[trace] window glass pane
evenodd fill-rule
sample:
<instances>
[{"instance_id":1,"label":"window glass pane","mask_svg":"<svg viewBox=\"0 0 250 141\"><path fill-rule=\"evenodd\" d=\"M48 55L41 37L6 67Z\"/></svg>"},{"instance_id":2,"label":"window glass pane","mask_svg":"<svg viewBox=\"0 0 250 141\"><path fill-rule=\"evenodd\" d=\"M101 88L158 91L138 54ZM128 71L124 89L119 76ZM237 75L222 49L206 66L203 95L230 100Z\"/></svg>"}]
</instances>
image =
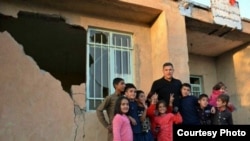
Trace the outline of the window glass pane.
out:
<instances>
[{"instance_id":1,"label":"window glass pane","mask_svg":"<svg viewBox=\"0 0 250 141\"><path fill-rule=\"evenodd\" d=\"M115 68L116 67L115 69L117 74L130 74L129 65L130 65L129 63L130 59L129 56L129 52L127 51L116 50L115 53L116 64Z\"/></svg>"},{"instance_id":2,"label":"window glass pane","mask_svg":"<svg viewBox=\"0 0 250 141\"><path fill-rule=\"evenodd\" d=\"M114 66L115 68L115 72L119 74L122 74L122 66L121 62L122 58L121 55L121 51L117 50L116 52L115 50L115 59L116 65Z\"/></svg>"},{"instance_id":3,"label":"window glass pane","mask_svg":"<svg viewBox=\"0 0 250 141\"><path fill-rule=\"evenodd\" d=\"M104 47L103 48L100 46L91 46L90 49L90 73L89 71L90 77L90 84L89 93L90 97L94 97L101 98L105 97L108 94L106 93L104 94L108 88L108 66L108 49Z\"/></svg>"},{"instance_id":4,"label":"window glass pane","mask_svg":"<svg viewBox=\"0 0 250 141\"><path fill-rule=\"evenodd\" d=\"M199 92L200 91L200 87L193 87L193 91L195 92Z\"/></svg>"},{"instance_id":5,"label":"window glass pane","mask_svg":"<svg viewBox=\"0 0 250 141\"><path fill-rule=\"evenodd\" d=\"M202 77L200 76L190 76L190 81L192 89L191 93L193 93L191 94L198 97L202 92Z\"/></svg>"},{"instance_id":6,"label":"window glass pane","mask_svg":"<svg viewBox=\"0 0 250 141\"><path fill-rule=\"evenodd\" d=\"M90 42L104 44L108 44L109 42L109 36L107 35L110 35L106 32L104 32L92 30L90 31L90 35L89 39L90 37Z\"/></svg>"},{"instance_id":7,"label":"window glass pane","mask_svg":"<svg viewBox=\"0 0 250 141\"><path fill-rule=\"evenodd\" d=\"M130 69L129 65L130 67L131 64L130 63L129 52L128 51L124 51L122 52L123 64L123 73L126 74L131 74Z\"/></svg>"},{"instance_id":8,"label":"window glass pane","mask_svg":"<svg viewBox=\"0 0 250 141\"><path fill-rule=\"evenodd\" d=\"M191 84L201 84L200 81L200 79L199 78L191 77L190 76L190 80Z\"/></svg>"},{"instance_id":9,"label":"window glass pane","mask_svg":"<svg viewBox=\"0 0 250 141\"><path fill-rule=\"evenodd\" d=\"M193 92L192 94L197 97L200 97L198 96L202 93L198 92Z\"/></svg>"},{"instance_id":10,"label":"window glass pane","mask_svg":"<svg viewBox=\"0 0 250 141\"><path fill-rule=\"evenodd\" d=\"M126 35L117 34L113 34L113 45L118 46L127 47L131 47L131 40L130 36Z\"/></svg>"}]
</instances>

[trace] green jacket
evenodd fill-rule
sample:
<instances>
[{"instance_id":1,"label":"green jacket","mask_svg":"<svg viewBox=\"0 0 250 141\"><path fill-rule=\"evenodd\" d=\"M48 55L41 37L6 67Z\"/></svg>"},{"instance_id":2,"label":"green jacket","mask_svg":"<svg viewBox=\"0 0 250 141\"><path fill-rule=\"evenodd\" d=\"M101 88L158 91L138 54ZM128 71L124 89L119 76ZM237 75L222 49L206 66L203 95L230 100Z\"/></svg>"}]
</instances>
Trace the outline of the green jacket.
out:
<instances>
[{"instance_id":1,"label":"green jacket","mask_svg":"<svg viewBox=\"0 0 250 141\"><path fill-rule=\"evenodd\" d=\"M112 124L112 122L114 115L115 104L117 100L120 95L121 94L117 94L113 93L113 94L106 97L102 103L98 106L96 110L97 116L99 120L103 125L105 128ZM109 121L108 121L105 119L104 110L106 110L108 118L109 118Z\"/></svg>"}]
</instances>

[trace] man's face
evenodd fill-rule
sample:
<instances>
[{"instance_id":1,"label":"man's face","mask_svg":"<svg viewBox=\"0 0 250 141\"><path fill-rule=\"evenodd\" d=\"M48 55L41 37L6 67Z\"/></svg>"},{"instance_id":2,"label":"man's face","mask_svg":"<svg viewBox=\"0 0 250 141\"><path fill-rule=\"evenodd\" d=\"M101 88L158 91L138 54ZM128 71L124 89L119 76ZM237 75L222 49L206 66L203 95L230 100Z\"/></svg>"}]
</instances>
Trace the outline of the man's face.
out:
<instances>
[{"instance_id":1,"label":"man's face","mask_svg":"<svg viewBox=\"0 0 250 141\"><path fill-rule=\"evenodd\" d=\"M163 69L164 78L166 79L170 79L174 76L173 75L174 70L172 66L165 66Z\"/></svg>"}]
</instances>

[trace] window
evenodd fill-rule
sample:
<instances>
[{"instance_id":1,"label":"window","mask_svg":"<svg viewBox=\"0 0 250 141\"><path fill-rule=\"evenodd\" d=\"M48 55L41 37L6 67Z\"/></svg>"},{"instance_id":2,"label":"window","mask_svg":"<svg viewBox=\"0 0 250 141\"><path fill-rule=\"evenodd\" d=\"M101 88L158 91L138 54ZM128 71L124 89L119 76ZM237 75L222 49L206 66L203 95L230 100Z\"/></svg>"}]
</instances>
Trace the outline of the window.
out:
<instances>
[{"instance_id":1,"label":"window","mask_svg":"<svg viewBox=\"0 0 250 141\"><path fill-rule=\"evenodd\" d=\"M199 97L199 95L203 92L202 87L203 83L202 85L202 77L200 76L190 76L191 90L191 94L195 96Z\"/></svg>"},{"instance_id":2,"label":"window","mask_svg":"<svg viewBox=\"0 0 250 141\"><path fill-rule=\"evenodd\" d=\"M133 83L132 58L132 53L133 49L132 44L132 35L130 34L109 31L99 29L91 28L88 30L87 49L87 80L86 84L87 96L87 110L95 110L100 103L102 102L105 97L114 92L114 90L112 82L115 77L119 77L124 78L125 82L129 82Z\"/></svg>"}]
</instances>

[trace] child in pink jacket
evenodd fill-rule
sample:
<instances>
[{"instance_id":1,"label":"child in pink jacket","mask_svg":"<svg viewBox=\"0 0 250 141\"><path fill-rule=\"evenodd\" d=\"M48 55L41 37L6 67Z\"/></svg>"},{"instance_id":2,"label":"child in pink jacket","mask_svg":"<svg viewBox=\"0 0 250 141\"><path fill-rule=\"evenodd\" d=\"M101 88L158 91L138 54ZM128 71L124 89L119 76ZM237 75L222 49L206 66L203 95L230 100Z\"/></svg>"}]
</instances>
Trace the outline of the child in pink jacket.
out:
<instances>
[{"instance_id":1,"label":"child in pink jacket","mask_svg":"<svg viewBox=\"0 0 250 141\"><path fill-rule=\"evenodd\" d=\"M115 109L115 115L112 122L113 124L113 141L131 141L133 140L133 136L132 129L130 123L130 121L127 115L127 114L129 110L129 101L127 97L121 96L121 98L120 96L116 102Z\"/></svg>"},{"instance_id":2,"label":"child in pink jacket","mask_svg":"<svg viewBox=\"0 0 250 141\"><path fill-rule=\"evenodd\" d=\"M222 82L218 82L213 88L212 93L209 98L209 105L214 106L212 107L217 107L216 100L217 102L217 97L222 94L227 94L226 87L226 85ZM232 103L229 103L228 106L228 110L232 112L237 109L235 107Z\"/></svg>"}]
</instances>

